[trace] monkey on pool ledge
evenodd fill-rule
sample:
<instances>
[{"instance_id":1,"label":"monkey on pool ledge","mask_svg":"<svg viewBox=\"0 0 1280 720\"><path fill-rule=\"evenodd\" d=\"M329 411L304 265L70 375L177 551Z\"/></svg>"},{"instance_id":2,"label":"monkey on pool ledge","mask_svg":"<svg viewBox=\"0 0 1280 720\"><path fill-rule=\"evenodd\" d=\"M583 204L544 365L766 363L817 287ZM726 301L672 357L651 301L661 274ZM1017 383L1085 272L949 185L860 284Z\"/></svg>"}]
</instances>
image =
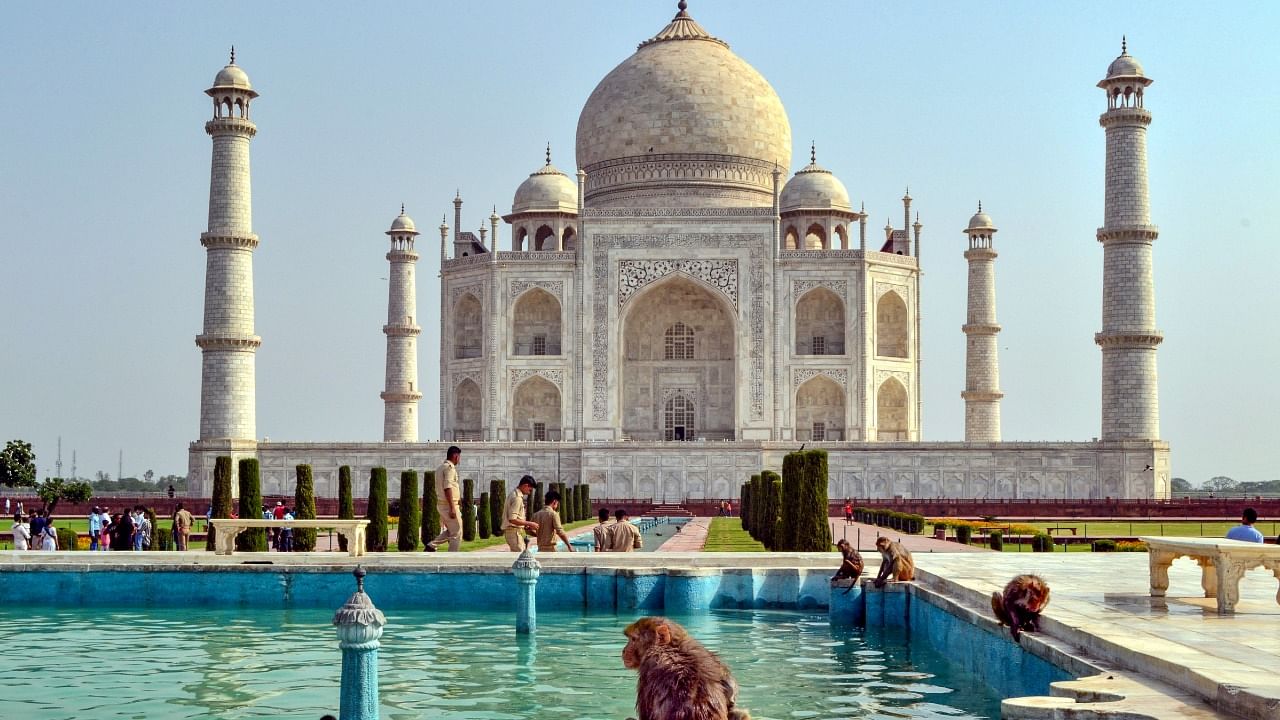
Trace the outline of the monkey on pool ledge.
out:
<instances>
[{"instance_id":1,"label":"monkey on pool ledge","mask_svg":"<svg viewBox=\"0 0 1280 720\"><path fill-rule=\"evenodd\" d=\"M874 581L875 587L882 588L888 580L903 581L910 581L914 579L914 561L910 552L900 542L891 540L887 537L879 537L876 541L876 548L881 556L881 565L877 576Z\"/></svg>"},{"instance_id":2,"label":"monkey on pool ledge","mask_svg":"<svg viewBox=\"0 0 1280 720\"><path fill-rule=\"evenodd\" d=\"M639 720L750 720L749 711L735 707L738 687L728 668L716 655L705 648L680 625L668 619L659 617L644 617L629 625L624 632L628 641L622 653L624 666L638 671L636 708Z\"/></svg>"}]
</instances>

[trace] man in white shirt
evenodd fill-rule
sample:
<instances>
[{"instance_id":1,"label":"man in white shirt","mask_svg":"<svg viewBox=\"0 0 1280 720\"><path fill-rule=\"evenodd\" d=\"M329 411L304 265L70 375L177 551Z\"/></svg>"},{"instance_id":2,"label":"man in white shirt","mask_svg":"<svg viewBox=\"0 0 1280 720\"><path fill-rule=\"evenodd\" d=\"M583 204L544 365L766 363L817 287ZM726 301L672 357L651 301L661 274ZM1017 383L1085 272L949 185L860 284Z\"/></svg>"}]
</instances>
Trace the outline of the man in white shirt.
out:
<instances>
[{"instance_id":1,"label":"man in white shirt","mask_svg":"<svg viewBox=\"0 0 1280 720\"><path fill-rule=\"evenodd\" d=\"M20 513L15 515L12 530L15 550L28 550L30 546L31 535L29 526L25 515Z\"/></svg>"}]
</instances>

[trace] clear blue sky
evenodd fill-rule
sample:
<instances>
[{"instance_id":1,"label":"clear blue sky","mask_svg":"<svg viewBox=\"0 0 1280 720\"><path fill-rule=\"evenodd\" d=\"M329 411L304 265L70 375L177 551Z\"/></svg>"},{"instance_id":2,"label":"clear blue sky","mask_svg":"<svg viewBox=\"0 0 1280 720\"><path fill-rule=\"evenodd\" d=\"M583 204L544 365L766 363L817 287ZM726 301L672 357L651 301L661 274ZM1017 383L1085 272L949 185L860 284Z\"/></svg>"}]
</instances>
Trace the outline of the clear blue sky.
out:
<instances>
[{"instance_id":1,"label":"clear blue sky","mask_svg":"<svg viewBox=\"0 0 1280 720\"><path fill-rule=\"evenodd\" d=\"M387 227L403 201L430 239L458 187L465 200L464 229L475 230L495 205L504 213L518 184L539 165L548 139L559 167L571 171L576 115L598 80L670 19L675 2L279 3L30 3L9 5L1 24L0 123L0 437L33 441L41 475L52 475L57 436L62 435L67 474L74 447L81 476L115 469L122 448L126 475L185 473L187 444L197 436L204 251L210 145L202 127L212 108L203 94L233 43L257 90L253 175L256 252L258 434L277 440L378 440L381 436ZM1101 249L1093 234L1102 221L1104 138L1096 119L1106 104L1095 84L1118 52L1121 33L1155 82L1147 94L1153 217L1162 232L1155 248L1162 433L1172 443L1174 474L1198 482L1220 473L1246 481L1280 477L1269 450L1278 430L1277 196L1280 54L1274 48L1278 3L878 3L691 0L692 16L768 77L788 108L794 140L793 170L807 161L808 140L880 226L901 219L900 196L908 183L923 224L924 436L938 441L963 437L964 226L979 198L995 220L1005 438L1084 441L1098 434ZM438 328L427 326L419 342L424 422L436 419ZM439 316L435 253L425 252L419 267L419 315Z\"/></svg>"}]
</instances>

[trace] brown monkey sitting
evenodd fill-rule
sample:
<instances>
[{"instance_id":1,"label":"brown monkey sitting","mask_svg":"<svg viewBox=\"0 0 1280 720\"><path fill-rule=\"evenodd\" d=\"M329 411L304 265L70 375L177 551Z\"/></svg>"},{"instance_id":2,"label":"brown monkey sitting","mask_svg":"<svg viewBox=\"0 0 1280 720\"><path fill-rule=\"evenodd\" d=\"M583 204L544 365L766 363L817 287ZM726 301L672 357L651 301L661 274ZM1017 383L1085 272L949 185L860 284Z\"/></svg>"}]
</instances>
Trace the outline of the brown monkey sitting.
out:
<instances>
[{"instance_id":1,"label":"brown monkey sitting","mask_svg":"<svg viewBox=\"0 0 1280 720\"><path fill-rule=\"evenodd\" d=\"M1041 613L1048 603L1050 590L1046 582L1039 576L1032 574L1023 574L1015 577L1007 583L1003 591L993 593L991 603L995 616L1002 625L1009 625L1014 641L1020 642L1020 632L1025 631L1039 632L1038 622Z\"/></svg>"},{"instance_id":2,"label":"brown monkey sitting","mask_svg":"<svg viewBox=\"0 0 1280 720\"><path fill-rule=\"evenodd\" d=\"M716 655L705 648L678 624L665 618L644 617L629 625L624 632L629 640L621 655L626 668L638 670L636 706L639 720L750 720L750 713L736 707L737 685L728 668Z\"/></svg>"},{"instance_id":3,"label":"brown monkey sitting","mask_svg":"<svg viewBox=\"0 0 1280 720\"><path fill-rule=\"evenodd\" d=\"M879 537L876 542L876 547L881 555L881 566L874 583L877 588L882 588L888 580L905 581L910 581L914 579L914 563L911 553L900 542L892 541L887 537Z\"/></svg>"},{"instance_id":4,"label":"brown monkey sitting","mask_svg":"<svg viewBox=\"0 0 1280 720\"><path fill-rule=\"evenodd\" d=\"M835 543L842 555L843 560L840 567L831 579L835 580L850 579L856 581L863 571L864 563L860 553L844 538Z\"/></svg>"}]
</instances>

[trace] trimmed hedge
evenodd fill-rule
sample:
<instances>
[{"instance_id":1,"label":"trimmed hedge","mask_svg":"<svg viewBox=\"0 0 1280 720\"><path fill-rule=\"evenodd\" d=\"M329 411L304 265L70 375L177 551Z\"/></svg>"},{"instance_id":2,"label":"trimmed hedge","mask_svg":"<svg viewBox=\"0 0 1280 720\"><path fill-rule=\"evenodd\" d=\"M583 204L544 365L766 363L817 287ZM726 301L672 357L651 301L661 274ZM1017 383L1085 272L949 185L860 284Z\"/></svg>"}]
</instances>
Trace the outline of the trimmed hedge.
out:
<instances>
[{"instance_id":1,"label":"trimmed hedge","mask_svg":"<svg viewBox=\"0 0 1280 720\"><path fill-rule=\"evenodd\" d=\"M488 495L488 502L489 524L491 535L496 532L500 533L502 505L506 496L506 483L502 480L493 480L490 484L490 489Z\"/></svg>"},{"instance_id":2,"label":"trimmed hedge","mask_svg":"<svg viewBox=\"0 0 1280 720\"><path fill-rule=\"evenodd\" d=\"M1053 537L1046 533L1037 533L1031 537L1031 547L1033 552L1051 552L1053 548Z\"/></svg>"},{"instance_id":3,"label":"trimmed hedge","mask_svg":"<svg viewBox=\"0 0 1280 720\"><path fill-rule=\"evenodd\" d=\"M785 541L782 517L783 513L784 481L779 475L770 471L765 471L762 475L762 482L765 487L764 493L765 499L763 503L765 510L762 527L762 542L768 550L775 551L780 549Z\"/></svg>"},{"instance_id":4,"label":"trimmed hedge","mask_svg":"<svg viewBox=\"0 0 1280 720\"><path fill-rule=\"evenodd\" d=\"M960 543L967 545L971 543L972 535L972 527L968 525L960 525L955 527L956 540Z\"/></svg>"},{"instance_id":5,"label":"trimmed hedge","mask_svg":"<svg viewBox=\"0 0 1280 720\"><path fill-rule=\"evenodd\" d=\"M149 523L150 531L148 539L149 543L143 549L155 551L160 550L158 539L158 531L159 527L156 514L153 508L149 507L144 507L144 513Z\"/></svg>"},{"instance_id":6,"label":"trimmed hedge","mask_svg":"<svg viewBox=\"0 0 1280 720\"><path fill-rule=\"evenodd\" d=\"M541 509L544 505L544 483L535 481L534 491L528 497L532 500L527 506L530 512L535 512ZM503 518L501 518L501 505L505 502L506 492L504 487L504 492L499 504L498 522L497 527L500 530Z\"/></svg>"},{"instance_id":7,"label":"trimmed hedge","mask_svg":"<svg viewBox=\"0 0 1280 720\"><path fill-rule=\"evenodd\" d=\"M253 458L244 458L239 461L238 467L240 496L239 501L239 518L262 518L263 506L261 491L259 460ZM236 538L236 550L240 552L268 552L267 528L249 528L240 532Z\"/></svg>"},{"instance_id":8,"label":"trimmed hedge","mask_svg":"<svg viewBox=\"0 0 1280 720\"><path fill-rule=\"evenodd\" d=\"M476 509L474 505L474 480L466 477L463 481L463 494L461 502L462 538L465 542L475 540L477 534L476 519Z\"/></svg>"},{"instance_id":9,"label":"trimmed hedge","mask_svg":"<svg viewBox=\"0 0 1280 720\"><path fill-rule=\"evenodd\" d=\"M441 518L437 505L438 499L436 487L436 480L435 471L428 470L423 472L423 482L424 486L422 503L421 536L424 546L436 538L441 531Z\"/></svg>"},{"instance_id":10,"label":"trimmed hedge","mask_svg":"<svg viewBox=\"0 0 1280 720\"><path fill-rule=\"evenodd\" d=\"M988 536L988 541L990 549L998 552L1003 551L1003 532L998 530L992 530Z\"/></svg>"},{"instance_id":11,"label":"trimmed hedge","mask_svg":"<svg viewBox=\"0 0 1280 720\"><path fill-rule=\"evenodd\" d=\"M488 492L483 492L480 497L477 527L479 538L486 539L491 536L491 515L487 510L489 509L490 497Z\"/></svg>"},{"instance_id":12,"label":"trimmed hedge","mask_svg":"<svg viewBox=\"0 0 1280 720\"><path fill-rule=\"evenodd\" d=\"M232 458L228 456L218 456L215 462L214 478L212 500L212 518L230 518L233 510L233 503L231 486L232 466ZM206 550L211 551L215 550L215 529L211 522L207 529Z\"/></svg>"},{"instance_id":13,"label":"trimmed hedge","mask_svg":"<svg viewBox=\"0 0 1280 720\"><path fill-rule=\"evenodd\" d=\"M592 519L590 491L590 484L585 484L581 486L581 494L579 510L580 520Z\"/></svg>"},{"instance_id":14,"label":"trimmed hedge","mask_svg":"<svg viewBox=\"0 0 1280 720\"><path fill-rule=\"evenodd\" d=\"M294 514L295 519L316 519L316 508L312 467L307 464L300 464L295 467L296 475ZM316 549L317 532L315 528L294 528L292 532L294 551L299 552L312 552Z\"/></svg>"},{"instance_id":15,"label":"trimmed hedge","mask_svg":"<svg viewBox=\"0 0 1280 720\"><path fill-rule=\"evenodd\" d=\"M1149 546L1144 541L1118 541L1115 549L1119 552L1149 552Z\"/></svg>"},{"instance_id":16,"label":"trimmed hedge","mask_svg":"<svg viewBox=\"0 0 1280 720\"><path fill-rule=\"evenodd\" d=\"M754 540L761 541L761 531L767 511L764 507L766 500L764 491L765 487L762 474L756 474L751 476L751 505L755 509L752 514L751 526L748 531Z\"/></svg>"},{"instance_id":17,"label":"trimmed hedge","mask_svg":"<svg viewBox=\"0 0 1280 720\"><path fill-rule=\"evenodd\" d=\"M400 505L397 536L397 546L400 551L407 552L416 551L418 547L421 518L421 508L418 492L418 476L415 470L403 470L400 477Z\"/></svg>"},{"instance_id":18,"label":"trimmed hedge","mask_svg":"<svg viewBox=\"0 0 1280 720\"><path fill-rule=\"evenodd\" d=\"M1116 541L1109 539L1099 539L1093 541L1091 545L1092 552L1113 552L1117 550L1117 545Z\"/></svg>"},{"instance_id":19,"label":"trimmed hedge","mask_svg":"<svg viewBox=\"0 0 1280 720\"><path fill-rule=\"evenodd\" d=\"M828 514L828 456L826 450L814 450L791 453L784 457L782 482L784 501L781 508L781 530L771 549L800 552L825 552L831 549L831 532Z\"/></svg>"},{"instance_id":20,"label":"trimmed hedge","mask_svg":"<svg viewBox=\"0 0 1280 720\"><path fill-rule=\"evenodd\" d=\"M366 552L386 552L388 545L388 497L387 474L386 468L380 467L373 467L370 472L370 479L368 505L366 517L370 521L367 528L366 543Z\"/></svg>"},{"instance_id":21,"label":"trimmed hedge","mask_svg":"<svg viewBox=\"0 0 1280 720\"><path fill-rule=\"evenodd\" d=\"M339 498L338 513L338 519L354 519L355 515L351 467L343 464L338 471L338 494ZM339 548L343 553L348 551L346 537L340 534L338 538Z\"/></svg>"},{"instance_id":22,"label":"trimmed hedge","mask_svg":"<svg viewBox=\"0 0 1280 720\"><path fill-rule=\"evenodd\" d=\"M72 551L77 550L78 533L67 527L55 527L55 531L57 542L57 546L59 550L68 550Z\"/></svg>"},{"instance_id":23,"label":"trimmed hedge","mask_svg":"<svg viewBox=\"0 0 1280 720\"><path fill-rule=\"evenodd\" d=\"M159 550L166 551L175 550L172 530L167 528L163 528L156 531L155 538L152 546ZM61 535L59 545L62 549ZM74 547L69 549L75 549Z\"/></svg>"},{"instance_id":24,"label":"trimmed hedge","mask_svg":"<svg viewBox=\"0 0 1280 720\"><path fill-rule=\"evenodd\" d=\"M748 530L750 514L750 502L749 483L744 483L740 488L739 516L741 526L744 531Z\"/></svg>"}]
</instances>

